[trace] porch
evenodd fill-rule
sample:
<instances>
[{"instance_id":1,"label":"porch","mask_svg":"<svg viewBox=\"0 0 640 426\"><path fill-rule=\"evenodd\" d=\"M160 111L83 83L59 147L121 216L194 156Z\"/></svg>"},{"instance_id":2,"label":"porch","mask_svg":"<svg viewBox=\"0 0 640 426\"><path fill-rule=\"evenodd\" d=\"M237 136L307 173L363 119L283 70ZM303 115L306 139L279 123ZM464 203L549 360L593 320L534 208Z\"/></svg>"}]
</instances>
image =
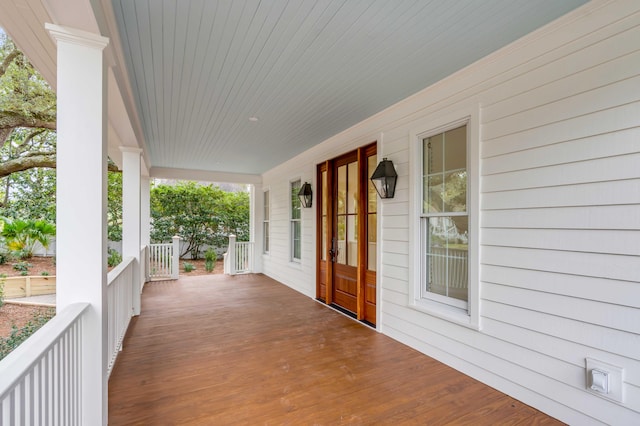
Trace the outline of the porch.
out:
<instances>
[{"instance_id":1,"label":"porch","mask_svg":"<svg viewBox=\"0 0 640 426\"><path fill-rule=\"evenodd\" d=\"M109 383L109 424L257 424L388 424L392 423L467 424L555 424L555 420L394 340L332 310L265 276L251 274L192 277L147 284L143 291L141 316L133 318Z\"/></svg>"}]
</instances>

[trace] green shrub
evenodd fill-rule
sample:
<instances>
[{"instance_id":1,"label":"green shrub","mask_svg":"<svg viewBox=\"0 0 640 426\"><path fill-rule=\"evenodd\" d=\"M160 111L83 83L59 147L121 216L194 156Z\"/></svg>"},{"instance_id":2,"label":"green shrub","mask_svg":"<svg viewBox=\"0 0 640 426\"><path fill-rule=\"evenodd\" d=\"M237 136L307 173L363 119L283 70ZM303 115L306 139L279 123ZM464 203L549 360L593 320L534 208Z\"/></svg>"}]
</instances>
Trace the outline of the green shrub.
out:
<instances>
[{"instance_id":1,"label":"green shrub","mask_svg":"<svg viewBox=\"0 0 640 426\"><path fill-rule=\"evenodd\" d=\"M24 249L21 249L13 251L13 255L15 258L23 260L28 259L32 257L32 252L28 250Z\"/></svg>"},{"instance_id":2,"label":"green shrub","mask_svg":"<svg viewBox=\"0 0 640 426\"><path fill-rule=\"evenodd\" d=\"M188 262L184 262L183 264L183 268L186 273L191 272L196 269L195 267L192 263Z\"/></svg>"},{"instance_id":3,"label":"green shrub","mask_svg":"<svg viewBox=\"0 0 640 426\"><path fill-rule=\"evenodd\" d=\"M18 328L14 325L9 336L7 337L0 337L0 360L7 356L14 349L34 333L55 315L55 311L53 308L42 313L37 313L23 328Z\"/></svg>"},{"instance_id":4,"label":"green shrub","mask_svg":"<svg viewBox=\"0 0 640 426\"><path fill-rule=\"evenodd\" d=\"M120 253L116 250L111 248L108 249L108 254L107 263L109 267L114 267L118 265L122 261L122 257Z\"/></svg>"},{"instance_id":5,"label":"green shrub","mask_svg":"<svg viewBox=\"0 0 640 426\"><path fill-rule=\"evenodd\" d=\"M51 274L47 271L42 271L41 274L43 276L48 276Z\"/></svg>"},{"instance_id":6,"label":"green shrub","mask_svg":"<svg viewBox=\"0 0 640 426\"><path fill-rule=\"evenodd\" d=\"M13 264L13 269L17 271L21 272L21 276L23 272L28 272L29 268L30 268L34 265L25 261L22 261L17 263Z\"/></svg>"},{"instance_id":7,"label":"green shrub","mask_svg":"<svg viewBox=\"0 0 640 426\"><path fill-rule=\"evenodd\" d=\"M55 225L43 220L27 220L3 218L4 225L0 234L6 239L7 247L17 258L24 259L32 257L35 243L39 242L46 250L56 233Z\"/></svg>"},{"instance_id":8,"label":"green shrub","mask_svg":"<svg viewBox=\"0 0 640 426\"><path fill-rule=\"evenodd\" d=\"M205 255L205 260L208 260L215 261L217 257L216 251L210 248L205 252L204 257Z\"/></svg>"},{"instance_id":9,"label":"green shrub","mask_svg":"<svg viewBox=\"0 0 640 426\"><path fill-rule=\"evenodd\" d=\"M5 264L10 260L10 256L9 252L4 251L0 251L0 265Z\"/></svg>"},{"instance_id":10,"label":"green shrub","mask_svg":"<svg viewBox=\"0 0 640 426\"><path fill-rule=\"evenodd\" d=\"M210 260L206 260L205 263L205 270L210 273L211 272L212 272L215 266L215 262Z\"/></svg>"},{"instance_id":11,"label":"green shrub","mask_svg":"<svg viewBox=\"0 0 640 426\"><path fill-rule=\"evenodd\" d=\"M209 248L205 253L205 270L208 272L212 272L214 268L217 256L216 252L213 249Z\"/></svg>"}]
</instances>

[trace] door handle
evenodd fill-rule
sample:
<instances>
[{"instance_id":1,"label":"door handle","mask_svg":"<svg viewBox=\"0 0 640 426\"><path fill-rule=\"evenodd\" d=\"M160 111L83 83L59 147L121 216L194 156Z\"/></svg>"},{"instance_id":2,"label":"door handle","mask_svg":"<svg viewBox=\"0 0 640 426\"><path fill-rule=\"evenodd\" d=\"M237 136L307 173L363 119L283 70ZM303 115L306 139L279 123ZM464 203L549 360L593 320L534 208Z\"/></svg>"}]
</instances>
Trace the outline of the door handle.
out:
<instances>
[{"instance_id":1,"label":"door handle","mask_svg":"<svg viewBox=\"0 0 640 426\"><path fill-rule=\"evenodd\" d=\"M337 258L338 253L337 242L336 238L334 237L332 240L332 244L330 250L329 249L329 253L331 260L331 261L335 263Z\"/></svg>"}]
</instances>

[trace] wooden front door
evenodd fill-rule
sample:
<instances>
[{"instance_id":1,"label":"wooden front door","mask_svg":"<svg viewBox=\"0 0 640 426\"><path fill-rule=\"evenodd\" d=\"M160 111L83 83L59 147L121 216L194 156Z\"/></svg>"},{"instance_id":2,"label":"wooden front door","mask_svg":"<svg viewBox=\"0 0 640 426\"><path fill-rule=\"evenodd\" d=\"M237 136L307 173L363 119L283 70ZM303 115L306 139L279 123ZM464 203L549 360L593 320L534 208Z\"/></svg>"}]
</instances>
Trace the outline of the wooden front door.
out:
<instances>
[{"instance_id":1,"label":"wooden front door","mask_svg":"<svg viewBox=\"0 0 640 426\"><path fill-rule=\"evenodd\" d=\"M377 220L376 209L377 203L376 192L369 178L377 164L376 145L372 144L323 163L318 166L319 200L317 207L318 211L318 245L317 249L318 257L317 298L342 310L365 322L376 325L376 234Z\"/></svg>"}]
</instances>

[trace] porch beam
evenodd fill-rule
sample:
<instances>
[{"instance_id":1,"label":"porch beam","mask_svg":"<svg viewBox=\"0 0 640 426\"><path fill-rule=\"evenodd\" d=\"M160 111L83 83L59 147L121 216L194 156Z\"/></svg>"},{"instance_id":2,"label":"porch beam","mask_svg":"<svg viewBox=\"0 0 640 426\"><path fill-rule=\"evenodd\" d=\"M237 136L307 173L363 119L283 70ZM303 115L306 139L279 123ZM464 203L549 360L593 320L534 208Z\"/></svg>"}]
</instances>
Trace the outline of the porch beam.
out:
<instances>
[{"instance_id":1,"label":"porch beam","mask_svg":"<svg viewBox=\"0 0 640 426\"><path fill-rule=\"evenodd\" d=\"M249 174L230 172L215 172L211 171L171 168L151 167L149 173L150 176L154 178L192 180L198 181L221 182L245 184L262 184L262 179L261 175Z\"/></svg>"},{"instance_id":2,"label":"porch beam","mask_svg":"<svg viewBox=\"0 0 640 426\"><path fill-rule=\"evenodd\" d=\"M107 196L107 123L106 68L103 51L110 40L99 35L62 26L46 24L46 28L57 43L57 269L57 291L56 302L58 313L76 302L90 303L82 323L81 364L82 424L98 425L107 423L107 307L106 284L107 223L106 218Z\"/></svg>"}]
</instances>

